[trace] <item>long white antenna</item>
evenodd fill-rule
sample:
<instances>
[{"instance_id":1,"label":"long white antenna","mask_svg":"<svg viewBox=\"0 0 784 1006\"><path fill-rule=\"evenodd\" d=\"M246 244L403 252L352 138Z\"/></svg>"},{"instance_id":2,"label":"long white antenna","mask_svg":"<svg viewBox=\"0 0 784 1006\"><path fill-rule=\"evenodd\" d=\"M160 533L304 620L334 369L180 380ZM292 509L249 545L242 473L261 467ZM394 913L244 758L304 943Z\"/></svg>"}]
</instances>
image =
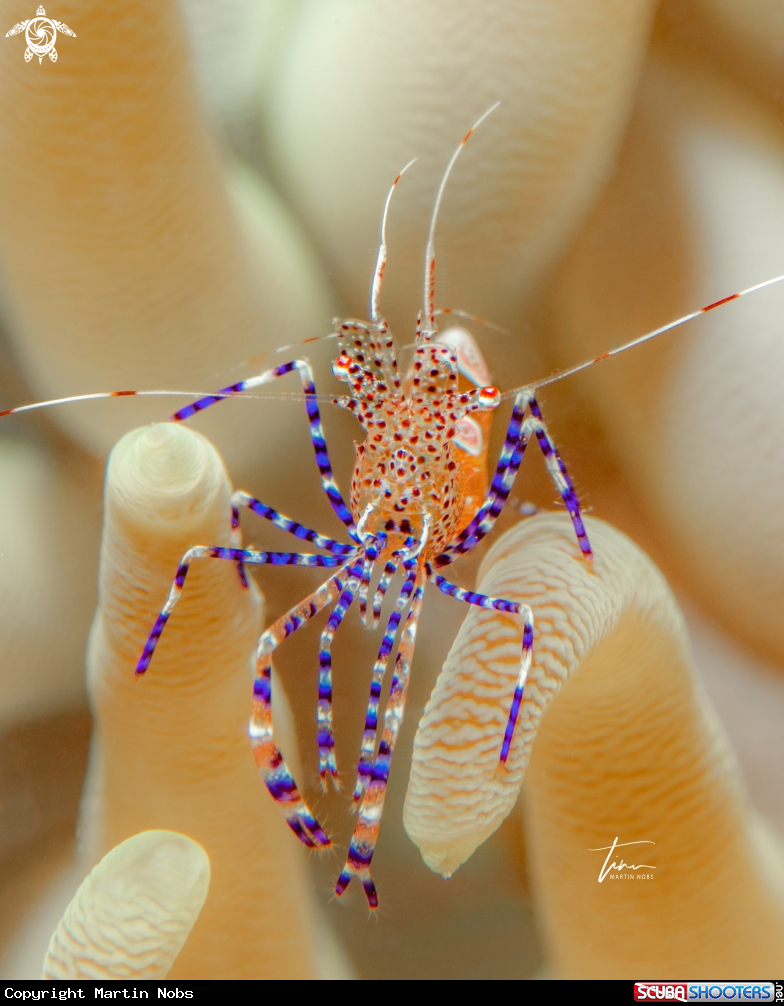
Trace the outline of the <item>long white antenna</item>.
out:
<instances>
[{"instance_id":1,"label":"long white antenna","mask_svg":"<svg viewBox=\"0 0 784 1006\"><path fill-rule=\"evenodd\" d=\"M264 394L243 392L231 393L158 389L152 390L124 390L76 395L24 405L0 411L0 417L37 410L57 405L128 396L151 397L186 397L194 399L210 396L218 398L234 398L247 400L306 401L335 402L333 395L306 395L294 392L273 394L269 393ZM584 362L550 376L505 392L500 398L506 399L515 397L520 391L537 389L578 373L603 360L612 357L651 340L725 304L784 281L784 273L727 296ZM318 341L310 339L303 342Z\"/></svg>"},{"instance_id":2,"label":"long white antenna","mask_svg":"<svg viewBox=\"0 0 784 1006\"><path fill-rule=\"evenodd\" d=\"M720 299L619 346L605 352L591 359L557 373L551 376L506 392L502 395L503 399L513 397L521 391L540 388L578 373L599 362L619 354L653 339L660 335L677 328L725 304L757 291L784 281L784 274L782 274Z\"/></svg>"},{"instance_id":3,"label":"long white antenna","mask_svg":"<svg viewBox=\"0 0 784 1006\"><path fill-rule=\"evenodd\" d=\"M439 186L431 220L425 259L424 300L424 326L421 334L425 341L429 340L436 330L434 302L435 296L435 259L434 238L437 218L445 187L453 167L460 153L472 135L482 122L501 104L499 100L485 111L468 131L454 152L448 164Z\"/></svg>"},{"instance_id":4,"label":"long white antenna","mask_svg":"<svg viewBox=\"0 0 784 1006\"><path fill-rule=\"evenodd\" d=\"M195 391L171 390L123 390L109 392L82 394L34 403L0 411L0 418L9 415L32 411L58 405L117 397L135 396L144 397L183 397L196 398L203 397L210 393Z\"/></svg>"},{"instance_id":5,"label":"long white antenna","mask_svg":"<svg viewBox=\"0 0 784 1006\"><path fill-rule=\"evenodd\" d=\"M392 184L387 196L382 217L381 232L381 240L371 290L370 307L371 319L375 324L381 320L380 311L380 296L387 258L386 235L386 227L388 212L392 196L397 185L404 173L418 159L413 157L398 174Z\"/></svg>"}]
</instances>

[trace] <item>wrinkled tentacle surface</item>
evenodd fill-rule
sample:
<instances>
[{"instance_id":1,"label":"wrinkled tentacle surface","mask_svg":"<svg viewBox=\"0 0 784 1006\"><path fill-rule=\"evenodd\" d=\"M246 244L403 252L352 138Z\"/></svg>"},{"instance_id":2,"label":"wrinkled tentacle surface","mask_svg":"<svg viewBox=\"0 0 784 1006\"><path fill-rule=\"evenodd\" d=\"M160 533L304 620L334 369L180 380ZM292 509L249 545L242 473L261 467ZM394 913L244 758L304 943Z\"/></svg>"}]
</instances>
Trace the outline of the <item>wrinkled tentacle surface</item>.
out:
<instances>
[{"instance_id":1,"label":"wrinkled tentacle surface","mask_svg":"<svg viewBox=\"0 0 784 1006\"><path fill-rule=\"evenodd\" d=\"M210 882L210 862L205 850L189 837L175 832L157 830L143 832L128 839L110 851L89 874L69 904L50 942L41 977L47 980L154 979L166 976L198 917L207 896Z\"/></svg>"},{"instance_id":2,"label":"wrinkled tentacle surface","mask_svg":"<svg viewBox=\"0 0 784 1006\"><path fill-rule=\"evenodd\" d=\"M524 776L529 865L556 975L565 978L630 978L637 974L698 973L730 981L733 974L775 966L784 951L784 910L781 842L753 813L729 744L693 670L684 621L663 576L635 544L608 525L590 518L586 524L596 551L593 567L583 562L566 515L540 514L513 527L487 554L480 576L480 589L528 604L537 612L537 637L525 696L505 771L499 771L496 752L504 732L503 708L515 686L520 629L508 612L472 608L456 640L419 724L404 814L405 827L433 871L451 875L513 810ZM614 862L649 863L648 879L622 879L619 868L599 883L605 857L615 841L647 844L619 849Z\"/></svg>"}]
</instances>

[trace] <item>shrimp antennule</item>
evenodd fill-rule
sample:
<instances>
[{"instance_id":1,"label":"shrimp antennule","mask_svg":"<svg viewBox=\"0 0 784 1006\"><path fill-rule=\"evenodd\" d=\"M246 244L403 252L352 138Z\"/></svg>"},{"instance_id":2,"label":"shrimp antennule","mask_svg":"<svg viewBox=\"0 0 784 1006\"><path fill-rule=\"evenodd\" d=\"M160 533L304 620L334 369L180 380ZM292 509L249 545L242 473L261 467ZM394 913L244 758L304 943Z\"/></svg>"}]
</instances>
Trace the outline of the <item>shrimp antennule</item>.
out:
<instances>
[{"instance_id":1,"label":"shrimp antennule","mask_svg":"<svg viewBox=\"0 0 784 1006\"><path fill-rule=\"evenodd\" d=\"M435 254L434 241L437 218L446 185L457 158L474 132L485 119L501 104L497 101L481 115L465 135L451 157L440 183L435 202L430 224L425 257L424 300L424 326L421 335L427 342L431 339L436 330L434 301L435 295Z\"/></svg>"},{"instance_id":2,"label":"shrimp antennule","mask_svg":"<svg viewBox=\"0 0 784 1006\"><path fill-rule=\"evenodd\" d=\"M418 158L413 158L403 167L394 180L387 195L382 217L381 232L381 239L371 289L370 307L371 319L374 323L382 323L380 312L380 294L387 260L386 225L390 203L396 187L403 175L415 162Z\"/></svg>"}]
</instances>

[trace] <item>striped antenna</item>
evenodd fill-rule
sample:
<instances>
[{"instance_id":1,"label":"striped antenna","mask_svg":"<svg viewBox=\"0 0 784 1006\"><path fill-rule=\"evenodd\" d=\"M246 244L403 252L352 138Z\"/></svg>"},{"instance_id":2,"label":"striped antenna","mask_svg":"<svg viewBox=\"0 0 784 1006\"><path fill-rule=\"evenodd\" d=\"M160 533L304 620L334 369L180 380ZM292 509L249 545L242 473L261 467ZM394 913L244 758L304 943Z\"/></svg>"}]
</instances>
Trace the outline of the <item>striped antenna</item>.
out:
<instances>
[{"instance_id":1,"label":"striped antenna","mask_svg":"<svg viewBox=\"0 0 784 1006\"><path fill-rule=\"evenodd\" d=\"M172 390L125 390L86 394L66 397L34 403L0 411L0 418L10 415L37 410L56 405L109 398L133 396L159 396L192 397L204 394L199 392Z\"/></svg>"},{"instance_id":2,"label":"striped antenna","mask_svg":"<svg viewBox=\"0 0 784 1006\"><path fill-rule=\"evenodd\" d=\"M113 398L134 396L143 397L181 397L197 399L209 396L222 399L232 397L247 400L264 400L319 401L334 404L334 396L327 394L305 395L297 392L275 393L253 393L243 392L228 394L201 391L167 390L122 390L76 395L38 402L0 411L0 418L11 415L34 411L58 405ZM522 391L538 389L578 373L603 360L620 354L681 326L719 307L750 294L784 281L784 273L727 296L584 362L532 383L505 392L501 395L502 400L513 398ZM450 309L443 309L433 314L458 314L486 324L483 319ZM311 342L334 337L333 335L303 341ZM502 331L498 326L487 325ZM404 345L401 349L411 348Z\"/></svg>"},{"instance_id":3,"label":"striped antenna","mask_svg":"<svg viewBox=\"0 0 784 1006\"><path fill-rule=\"evenodd\" d=\"M578 373L601 361L643 344L667 332L675 329L723 305L765 288L784 281L784 273L720 299L621 345L579 364L537 381L506 392L502 395L502 399L514 398L520 391L538 389Z\"/></svg>"},{"instance_id":4,"label":"striped antenna","mask_svg":"<svg viewBox=\"0 0 784 1006\"><path fill-rule=\"evenodd\" d=\"M422 331L422 337L428 342L436 330L434 301L435 295L435 259L434 238L437 219L445 187L453 167L460 153L472 135L482 122L501 104L499 100L484 112L465 135L451 157L441 181L437 194L430 225L425 260L424 299L424 327Z\"/></svg>"},{"instance_id":5,"label":"striped antenna","mask_svg":"<svg viewBox=\"0 0 784 1006\"><path fill-rule=\"evenodd\" d=\"M28 412L59 405L119 397L175 397L202 398L211 392L197 391L154 389L156 390L124 390L76 395L38 402L0 411L0 418L13 414ZM212 378L217 378L282 352L298 349L303 346L318 342L337 339L337 333L333 332L326 335L311 337L292 344L283 345L250 358L228 369L215 374ZM239 397L256 400L263 399L305 401L305 395L294 391L262 394L227 395L222 397ZM316 400L331 403L334 396L328 395L315 395Z\"/></svg>"},{"instance_id":6,"label":"striped antenna","mask_svg":"<svg viewBox=\"0 0 784 1006\"><path fill-rule=\"evenodd\" d=\"M259 393L242 393L222 394L204 391L156 390L127 390L85 394L70 396L28 404L0 411L0 418L12 415L30 412L59 405L122 397L181 397L195 399L210 397L221 399L235 398L243 400L306 401L315 401L330 404L334 404L334 395L323 394L307 395L301 392Z\"/></svg>"},{"instance_id":7,"label":"striped antenna","mask_svg":"<svg viewBox=\"0 0 784 1006\"><path fill-rule=\"evenodd\" d=\"M370 304L371 320L375 323L381 322L380 309L380 295L387 259L386 232L386 226L389 208L392 196L398 183L404 174L415 162L418 158L413 158L403 167L394 180L387 196L382 217L381 232L381 239L376 266L372 282Z\"/></svg>"}]
</instances>

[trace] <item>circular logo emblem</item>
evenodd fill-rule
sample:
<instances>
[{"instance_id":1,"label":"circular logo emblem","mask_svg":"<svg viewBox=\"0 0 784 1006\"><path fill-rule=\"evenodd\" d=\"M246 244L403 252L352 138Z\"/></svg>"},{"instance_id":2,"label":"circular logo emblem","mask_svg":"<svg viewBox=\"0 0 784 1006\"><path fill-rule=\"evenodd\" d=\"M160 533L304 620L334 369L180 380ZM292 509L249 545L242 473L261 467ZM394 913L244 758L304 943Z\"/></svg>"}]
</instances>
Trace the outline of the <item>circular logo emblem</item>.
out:
<instances>
[{"instance_id":1,"label":"circular logo emblem","mask_svg":"<svg viewBox=\"0 0 784 1006\"><path fill-rule=\"evenodd\" d=\"M53 21L48 18L38 16L28 22L25 33L27 44L32 53L39 56L39 59L50 52L55 45L57 30Z\"/></svg>"}]
</instances>

